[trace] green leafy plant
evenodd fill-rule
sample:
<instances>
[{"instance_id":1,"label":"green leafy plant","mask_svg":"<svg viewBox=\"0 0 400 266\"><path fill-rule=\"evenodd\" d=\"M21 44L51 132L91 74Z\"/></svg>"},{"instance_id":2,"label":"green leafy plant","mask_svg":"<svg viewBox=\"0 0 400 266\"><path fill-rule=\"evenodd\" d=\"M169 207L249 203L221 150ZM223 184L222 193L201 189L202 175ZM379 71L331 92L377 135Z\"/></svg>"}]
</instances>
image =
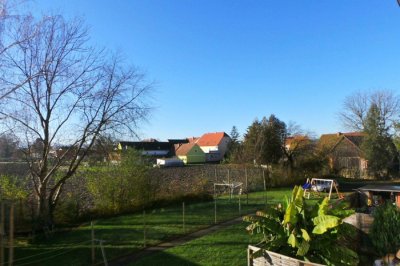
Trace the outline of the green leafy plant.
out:
<instances>
[{"instance_id":1,"label":"green leafy plant","mask_svg":"<svg viewBox=\"0 0 400 266\"><path fill-rule=\"evenodd\" d=\"M371 241L377 253L381 256L391 253L395 253L400 247L400 210L395 206L389 203L381 206L376 209L373 214L374 218L370 234Z\"/></svg>"},{"instance_id":2,"label":"green leafy plant","mask_svg":"<svg viewBox=\"0 0 400 266\"><path fill-rule=\"evenodd\" d=\"M342 219L352 213L343 203L335 205L330 204L329 199L325 198L317 204L313 206L309 206L302 196L304 192L302 188L296 186L292 192L291 198L286 200L286 206L279 206L275 208L268 208L265 212L258 211L255 216L247 216L243 219L251 224L246 229L251 233L262 233L263 237L260 244L266 249L303 260L332 265L358 265L358 256L354 251L344 245L346 236L350 233L347 225L342 224Z\"/></svg>"},{"instance_id":3,"label":"green leafy plant","mask_svg":"<svg viewBox=\"0 0 400 266\"><path fill-rule=\"evenodd\" d=\"M148 166L138 151L132 150L127 150L122 156L120 163L115 165L106 165L93 167L87 170L87 187L93 198L95 209L102 214L115 214L127 211L132 210L148 203L151 191L152 191L148 176Z\"/></svg>"},{"instance_id":4,"label":"green leafy plant","mask_svg":"<svg viewBox=\"0 0 400 266\"><path fill-rule=\"evenodd\" d=\"M18 200L25 199L28 195L28 193L26 189L25 180L21 178L10 176L4 175L0 175L0 199L3 200Z\"/></svg>"}]
</instances>

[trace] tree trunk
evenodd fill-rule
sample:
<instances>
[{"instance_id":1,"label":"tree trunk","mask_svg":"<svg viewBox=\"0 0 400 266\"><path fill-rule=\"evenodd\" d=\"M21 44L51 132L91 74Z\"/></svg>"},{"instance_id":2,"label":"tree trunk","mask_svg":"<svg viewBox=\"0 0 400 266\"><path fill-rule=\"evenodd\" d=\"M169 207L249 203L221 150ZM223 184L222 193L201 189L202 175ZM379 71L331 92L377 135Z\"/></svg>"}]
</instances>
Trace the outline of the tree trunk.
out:
<instances>
[{"instance_id":1,"label":"tree trunk","mask_svg":"<svg viewBox=\"0 0 400 266\"><path fill-rule=\"evenodd\" d=\"M51 218L49 202L47 190L45 185L42 185L39 191L39 195L37 195L38 202L37 215L36 213L37 223L37 229L41 230L46 228L50 228L52 219Z\"/></svg>"}]
</instances>

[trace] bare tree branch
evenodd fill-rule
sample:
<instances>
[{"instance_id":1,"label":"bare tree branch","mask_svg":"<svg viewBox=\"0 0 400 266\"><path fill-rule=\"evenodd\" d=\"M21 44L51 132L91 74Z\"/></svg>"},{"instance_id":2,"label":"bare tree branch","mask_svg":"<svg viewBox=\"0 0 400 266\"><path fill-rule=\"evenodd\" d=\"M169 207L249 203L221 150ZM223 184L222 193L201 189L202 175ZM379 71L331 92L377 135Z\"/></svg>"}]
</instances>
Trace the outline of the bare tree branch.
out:
<instances>
[{"instance_id":1,"label":"bare tree branch","mask_svg":"<svg viewBox=\"0 0 400 266\"><path fill-rule=\"evenodd\" d=\"M121 132L134 134L140 120L144 120L150 109L146 104L146 96L152 87L145 79L144 75L135 68L127 66L118 56L107 56L103 50L97 50L89 46L87 30L83 28L81 20L66 21L60 16L51 16L38 21L31 19L17 32L21 36L29 35L24 31L35 32L34 36L27 37L7 52L4 61L12 75L1 78L8 84L21 84L20 89L11 91L4 95L5 104L0 113L5 119L16 124L19 129L16 134L26 138L26 159L30 166L30 172L39 205L38 214L40 219L51 221L51 216L64 185L75 173L85 159L96 140L102 133ZM56 143L69 146L56 156L54 151Z\"/></svg>"},{"instance_id":2,"label":"bare tree branch","mask_svg":"<svg viewBox=\"0 0 400 266\"><path fill-rule=\"evenodd\" d=\"M380 91L368 92L357 92L347 97L344 102L342 110L339 114L340 119L345 127L351 130L360 131L364 130L366 116L371 105L375 103L379 110L381 116L385 122L386 127L392 128L396 122L400 117L400 98L394 92L387 90L378 90Z\"/></svg>"}]
</instances>

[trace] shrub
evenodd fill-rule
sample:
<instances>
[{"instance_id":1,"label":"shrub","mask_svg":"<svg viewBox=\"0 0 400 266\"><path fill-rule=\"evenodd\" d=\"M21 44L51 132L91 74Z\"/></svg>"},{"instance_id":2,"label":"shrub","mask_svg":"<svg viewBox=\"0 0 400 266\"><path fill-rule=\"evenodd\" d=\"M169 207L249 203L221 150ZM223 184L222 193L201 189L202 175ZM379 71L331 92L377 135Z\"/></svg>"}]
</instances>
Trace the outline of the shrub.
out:
<instances>
[{"instance_id":1,"label":"shrub","mask_svg":"<svg viewBox=\"0 0 400 266\"><path fill-rule=\"evenodd\" d=\"M124 212L128 210L134 209L141 205L148 203L151 192L150 184L148 176L148 167L144 162L138 152L133 150L128 150L122 157L121 163L117 165L106 165L93 167L88 170L87 181L88 190L92 194L95 207L96 210L102 214L114 214Z\"/></svg>"},{"instance_id":2,"label":"shrub","mask_svg":"<svg viewBox=\"0 0 400 266\"><path fill-rule=\"evenodd\" d=\"M400 210L395 206L389 203L381 206L376 209L373 214L374 218L370 234L371 241L377 252L381 257L389 253L395 253L400 247Z\"/></svg>"}]
</instances>

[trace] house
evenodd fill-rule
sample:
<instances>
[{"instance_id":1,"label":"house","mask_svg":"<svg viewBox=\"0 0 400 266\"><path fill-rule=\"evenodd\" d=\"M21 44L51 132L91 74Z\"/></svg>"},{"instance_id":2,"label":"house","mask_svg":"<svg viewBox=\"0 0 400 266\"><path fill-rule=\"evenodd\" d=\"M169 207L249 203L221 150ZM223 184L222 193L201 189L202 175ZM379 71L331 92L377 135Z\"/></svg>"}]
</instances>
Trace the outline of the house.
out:
<instances>
[{"instance_id":1,"label":"house","mask_svg":"<svg viewBox=\"0 0 400 266\"><path fill-rule=\"evenodd\" d=\"M192 143L181 144L176 145L176 151L175 149L176 156L186 164L201 163L205 163L206 159L206 155L203 151L196 143L192 142Z\"/></svg>"},{"instance_id":2,"label":"house","mask_svg":"<svg viewBox=\"0 0 400 266\"><path fill-rule=\"evenodd\" d=\"M148 156L159 157L169 157L174 154L173 153L173 145L169 142L161 142L153 139L149 139L151 140L134 142L128 141L122 141L118 143L117 149L121 151L126 150L129 148L133 148L137 150L141 151L142 155Z\"/></svg>"},{"instance_id":3,"label":"house","mask_svg":"<svg viewBox=\"0 0 400 266\"><path fill-rule=\"evenodd\" d=\"M364 133L358 132L343 133L339 132L335 134L322 134L318 142L318 148L321 153L328 156L330 169L345 177L360 177L365 176L367 167L367 161L364 157L361 149L361 145L364 138Z\"/></svg>"},{"instance_id":4,"label":"house","mask_svg":"<svg viewBox=\"0 0 400 266\"><path fill-rule=\"evenodd\" d=\"M231 141L231 139L229 135L224 132L218 132L214 133L207 133L203 135L198 139L196 140L196 144L201 148L206 155L206 162L218 162L222 161L226 152L227 152L228 146Z\"/></svg>"}]
</instances>

